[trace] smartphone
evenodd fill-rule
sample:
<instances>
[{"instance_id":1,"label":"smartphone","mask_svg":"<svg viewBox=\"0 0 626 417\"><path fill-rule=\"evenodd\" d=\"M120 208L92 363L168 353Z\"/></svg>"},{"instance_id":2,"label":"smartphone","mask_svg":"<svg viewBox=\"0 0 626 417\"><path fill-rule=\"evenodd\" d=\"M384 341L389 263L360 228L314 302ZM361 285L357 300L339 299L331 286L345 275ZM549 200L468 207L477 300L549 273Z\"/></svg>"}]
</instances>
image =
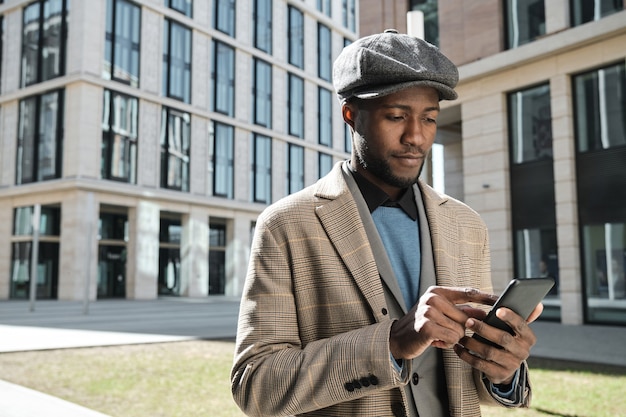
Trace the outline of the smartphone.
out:
<instances>
[{"instance_id":1,"label":"smartphone","mask_svg":"<svg viewBox=\"0 0 626 417\"><path fill-rule=\"evenodd\" d=\"M513 335L513 330L504 322L496 317L496 311L501 307L507 307L525 319L527 319L534 309L543 299L555 284L554 278L536 278L514 279L511 281L491 309L486 317L483 321L488 324L499 329L506 331ZM475 333L473 337L485 343L501 348L502 347Z\"/></svg>"}]
</instances>

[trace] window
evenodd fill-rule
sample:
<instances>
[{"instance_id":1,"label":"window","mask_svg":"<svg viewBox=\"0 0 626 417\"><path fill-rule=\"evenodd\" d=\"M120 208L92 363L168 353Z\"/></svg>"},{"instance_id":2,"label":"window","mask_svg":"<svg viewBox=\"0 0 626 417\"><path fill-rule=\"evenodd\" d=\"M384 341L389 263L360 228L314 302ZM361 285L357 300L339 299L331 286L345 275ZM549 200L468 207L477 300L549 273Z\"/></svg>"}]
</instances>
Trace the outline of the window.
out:
<instances>
[{"instance_id":1,"label":"window","mask_svg":"<svg viewBox=\"0 0 626 417\"><path fill-rule=\"evenodd\" d=\"M166 6L175 10L191 18L192 16L192 0L165 0L165 4Z\"/></svg>"},{"instance_id":2,"label":"window","mask_svg":"<svg viewBox=\"0 0 626 417\"><path fill-rule=\"evenodd\" d=\"M287 36L288 40L288 62L293 65L299 68L304 68L304 17L302 12L296 8L290 6L288 16L288 32Z\"/></svg>"},{"instance_id":3,"label":"window","mask_svg":"<svg viewBox=\"0 0 626 417\"><path fill-rule=\"evenodd\" d=\"M140 41L140 7L123 0L107 0L105 47L105 53L103 69L103 78L116 80L138 88L139 83Z\"/></svg>"},{"instance_id":4,"label":"window","mask_svg":"<svg viewBox=\"0 0 626 417\"><path fill-rule=\"evenodd\" d=\"M137 130L138 120L138 99L108 90L104 90L104 97L102 127L103 131L102 141L101 174L102 178L117 180L130 183L136 183L137 140L138 136Z\"/></svg>"},{"instance_id":5,"label":"window","mask_svg":"<svg viewBox=\"0 0 626 417\"><path fill-rule=\"evenodd\" d=\"M540 86L513 93L509 95L510 140L512 152L512 163L517 164L553 157L552 143L550 92L549 84Z\"/></svg>"},{"instance_id":6,"label":"window","mask_svg":"<svg viewBox=\"0 0 626 417\"><path fill-rule=\"evenodd\" d=\"M27 206L14 209L11 265L10 294L10 299L28 299L30 295L31 262L35 243L33 226L34 217L39 215L39 225L37 246L38 258L36 272L37 276L36 299L56 299L58 290L59 247L60 243L60 223L61 211L58 206L43 206L37 207Z\"/></svg>"},{"instance_id":7,"label":"window","mask_svg":"<svg viewBox=\"0 0 626 417\"><path fill-rule=\"evenodd\" d=\"M512 49L533 41L540 36L545 35L545 13L544 0L506 0L504 3L506 32L506 45L507 49Z\"/></svg>"},{"instance_id":8,"label":"window","mask_svg":"<svg viewBox=\"0 0 626 417\"><path fill-rule=\"evenodd\" d=\"M161 187L166 188L183 191L189 191L189 171L190 149L190 132L191 128L190 115L173 109L163 108L162 112L161 127Z\"/></svg>"},{"instance_id":9,"label":"window","mask_svg":"<svg viewBox=\"0 0 626 417\"><path fill-rule=\"evenodd\" d=\"M356 9L355 0L342 0L342 16L343 26L353 32L356 32Z\"/></svg>"},{"instance_id":10,"label":"window","mask_svg":"<svg viewBox=\"0 0 626 417\"><path fill-rule=\"evenodd\" d=\"M348 124L344 122L344 151L348 153L352 153L352 136L350 128ZM351 44L351 40L344 38L344 47L345 47Z\"/></svg>"},{"instance_id":11,"label":"window","mask_svg":"<svg viewBox=\"0 0 626 417\"><path fill-rule=\"evenodd\" d=\"M187 103L191 103L191 30L173 21L166 19L164 28L163 59L163 84L162 89L165 96L177 99Z\"/></svg>"},{"instance_id":12,"label":"window","mask_svg":"<svg viewBox=\"0 0 626 417\"><path fill-rule=\"evenodd\" d=\"M304 188L304 148L300 146L289 143L287 167L288 165L287 178L287 187L288 185L287 193L290 194L298 191Z\"/></svg>"},{"instance_id":13,"label":"window","mask_svg":"<svg viewBox=\"0 0 626 417\"><path fill-rule=\"evenodd\" d=\"M420 11L423 13L424 39L434 45L439 45L439 33L438 10L438 0L410 0L410 10L415 11Z\"/></svg>"},{"instance_id":14,"label":"window","mask_svg":"<svg viewBox=\"0 0 626 417\"><path fill-rule=\"evenodd\" d=\"M318 168L319 178L321 178L332 170L332 156L327 154L322 153L318 153Z\"/></svg>"},{"instance_id":15,"label":"window","mask_svg":"<svg viewBox=\"0 0 626 417\"><path fill-rule=\"evenodd\" d=\"M318 96L319 114L318 120L319 126L318 128L319 132L319 143L332 148L332 95L331 91L321 87L318 88L319 98Z\"/></svg>"},{"instance_id":16,"label":"window","mask_svg":"<svg viewBox=\"0 0 626 417\"><path fill-rule=\"evenodd\" d=\"M215 0L215 29L216 29L232 37L236 36L235 35L235 0Z\"/></svg>"},{"instance_id":17,"label":"window","mask_svg":"<svg viewBox=\"0 0 626 417\"><path fill-rule=\"evenodd\" d=\"M594 151L618 147L626 145L626 126L625 122L626 106L626 65L621 63L578 75L573 78L577 145L579 152Z\"/></svg>"},{"instance_id":18,"label":"window","mask_svg":"<svg viewBox=\"0 0 626 417\"><path fill-rule=\"evenodd\" d=\"M577 147L576 174L584 285L586 294L586 320L595 323L626 323L626 296L624 278L624 271L626 267L626 177L626 130L624 124L624 113L626 106L624 99L626 88L625 63L616 64L577 75L572 77L574 103L575 135Z\"/></svg>"},{"instance_id":19,"label":"window","mask_svg":"<svg viewBox=\"0 0 626 417\"><path fill-rule=\"evenodd\" d=\"M40 0L25 7L23 11L23 26L21 70L21 83L19 87L23 87L54 78L64 74L65 67L67 12L67 2L63 0Z\"/></svg>"},{"instance_id":20,"label":"window","mask_svg":"<svg viewBox=\"0 0 626 417\"><path fill-rule=\"evenodd\" d=\"M318 75L322 80L331 81L332 65L332 53L331 32L329 28L322 24L318 24Z\"/></svg>"},{"instance_id":21,"label":"window","mask_svg":"<svg viewBox=\"0 0 626 417\"><path fill-rule=\"evenodd\" d=\"M62 158L63 112L63 90L56 90L45 94L20 100L19 113L16 184L18 185L61 177Z\"/></svg>"},{"instance_id":22,"label":"window","mask_svg":"<svg viewBox=\"0 0 626 417\"><path fill-rule=\"evenodd\" d=\"M317 10L323 13L329 17L331 17L331 0L317 0Z\"/></svg>"},{"instance_id":23,"label":"window","mask_svg":"<svg viewBox=\"0 0 626 417\"><path fill-rule=\"evenodd\" d=\"M113 211L109 212L101 211L99 220L98 237L99 241L98 250L98 265L97 298L124 298L126 295L126 270L127 250L126 246L128 241L128 216L125 209L121 207L113 207L110 206L105 209Z\"/></svg>"},{"instance_id":24,"label":"window","mask_svg":"<svg viewBox=\"0 0 626 417\"><path fill-rule=\"evenodd\" d=\"M234 190L234 127L216 122L214 122L213 129L213 156L212 160L213 168L213 195L232 199Z\"/></svg>"},{"instance_id":25,"label":"window","mask_svg":"<svg viewBox=\"0 0 626 417\"><path fill-rule=\"evenodd\" d=\"M304 138L304 79L289 73L288 86L289 101L288 106L289 111L288 124L288 130L289 134L300 138Z\"/></svg>"},{"instance_id":26,"label":"window","mask_svg":"<svg viewBox=\"0 0 626 417\"><path fill-rule=\"evenodd\" d=\"M182 230L182 223L180 214L170 213L161 213L159 237L159 264L158 293L161 295L172 295L176 296L181 295L182 286L181 267L181 258L180 249Z\"/></svg>"},{"instance_id":27,"label":"window","mask_svg":"<svg viewBox=\"0 0 626 417\"><path fill-rule=\"evenodd\" d=\"M253 161L252 165L253 201L266 204L271 204L272 159L272 154L271 150L272 142L271 138L258 134L254 134L253 139L253 151L252 155Z\"/></svg>"},{"instance_id":28,"label":"window","mask_svg":"<svg viewBox=\"0 0 626 417\"><path fill-rule=\"evenodd\" d=\"M557 283L551 292L551 296L558 296L558 260L554 179L554 167L552 157L552 143L550 89L548 83L508 94L509 131L511 202L515 273L517 278L532 278L550 275ZM546 303L544 318L558 318L560 314L558 300L554 304Z\"/></svg>"},{"instance_id":29,"label":"window","mask_svg":"<svg viewBox=\"0 0 626 417\"><path fill-rule=\"evenodd\" d=\"M231 47L219 41L214 41L213 79L214 83L214 111L225 114L234 118L235 105L234 101L235 93L235 50Z\"/></svg>"},{"instance_id":30,"label":"window","mask_svg":"<svg viewBox=\"0 0 626 417\"><path fill-rule=\"evenodd\" d=\"M254 46L258 49L270 54L272 53L272 24L273 20L272 15L272 0L254 0Z\"/></svg>"},{"instance_id":31,"label":"window","mask_svg":"<svg viewBox=\"0 0 626 417\"><path fill-rule=\"evenodd\" d=\"M624 0L570 0L571 21L571 25L574 26L580 25L592 21L596 21L611 14L624 10Z\"/></svg>"},{"instance_id":32,"label":"window","mask_svg":"<svg viewBox=\"0 0 626 417\"><path fill-rule=\"evenodd\" d=\"M220 294L225 294L226 272L226 250L227 244L226 231L226 225L223 220L218 221L214 221L209 224L209 295Z\"/></svg>"},{"instance_id":33,"label":"window","mask_svg":"<svg viewBox=\"0 0 626 417\"><path fill-rule=\"evenodd\" d=\"M264 61L254 58L254 73L253 100L254 106L253 113L254 123L268 128L272 128L272 66Z\"/></svg>"}]
</instances>

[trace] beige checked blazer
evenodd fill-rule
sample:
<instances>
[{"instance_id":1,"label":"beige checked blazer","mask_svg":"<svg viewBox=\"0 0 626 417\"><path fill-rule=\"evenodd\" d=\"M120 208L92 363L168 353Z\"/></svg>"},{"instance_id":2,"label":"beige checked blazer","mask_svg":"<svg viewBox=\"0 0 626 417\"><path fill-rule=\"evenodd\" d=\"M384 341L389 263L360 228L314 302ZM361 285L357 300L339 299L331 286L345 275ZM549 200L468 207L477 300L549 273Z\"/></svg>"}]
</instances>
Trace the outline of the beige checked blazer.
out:
<instances>
[{"instance_id":1,"label":"beige checked blazer","mask_svg":"<svg viewBox=\"0 0 626 417\"><path fill-rule=\"evenodd\" d=\"M353 197L342 174L342 163L338 163L329 174L315 184L272 205L259 218L251 252L251 258L241 303L235 358L231 376L233 398L246 414L252 416L348 416L375 417L407 414L407 399L402 388L407 382L392 366L388 348L388 340L391 324L381 278ZM425 184L419 183L431 232L438 285L474 287L491 292L489 249L486 226L475 212L462 203L437 193ZM451 349L443 352L451 416L458 417L480 416L479 401L493 401L475 371L459 359Z\"/></svg>"}]
</instances>

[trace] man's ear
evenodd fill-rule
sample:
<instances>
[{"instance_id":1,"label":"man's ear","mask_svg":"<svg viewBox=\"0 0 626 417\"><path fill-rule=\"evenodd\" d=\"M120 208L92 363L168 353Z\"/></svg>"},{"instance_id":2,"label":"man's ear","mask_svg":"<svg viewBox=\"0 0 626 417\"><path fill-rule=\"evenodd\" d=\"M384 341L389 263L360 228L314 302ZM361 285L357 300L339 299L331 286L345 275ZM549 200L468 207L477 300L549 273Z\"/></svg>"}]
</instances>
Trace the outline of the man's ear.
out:
<instances>
[{"instance_id":1,"label":"man's ear","mask_svg":"<svg viewBox=\"0 0 626 417\"><path fill-rule=\"evenodd\" d=\"M348 103L344 103L342 106L342 115L345 122L346 123L354 130L355 126L355 119L357 110L353 104Z\"/></svg>"}]
</instances>

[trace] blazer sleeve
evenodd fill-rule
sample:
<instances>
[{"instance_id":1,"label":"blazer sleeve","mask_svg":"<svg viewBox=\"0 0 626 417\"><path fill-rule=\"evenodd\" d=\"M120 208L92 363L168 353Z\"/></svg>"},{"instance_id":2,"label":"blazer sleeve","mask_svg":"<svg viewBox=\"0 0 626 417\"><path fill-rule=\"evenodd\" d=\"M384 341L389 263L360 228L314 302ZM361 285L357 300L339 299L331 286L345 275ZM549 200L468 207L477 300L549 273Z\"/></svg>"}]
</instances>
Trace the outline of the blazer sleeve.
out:
<instances>
[{"instance_id":1,"label":"blazer sleeve","mask_svg":"<svg viewBox=\"0 0 626 417\"><path fill-rule=\"evenodd\" d=\"M388 344L391 320L376 322L370 318L363 317L360 322L348 323L343 317L352 317L347 311L358 309L363 302L356 293L352 298L354 305L336 306L337 321L325 324L333 333L317 340L304 341L301 335L312 333L305 323L314 323L316 318L304 317L317 314L315 306L302 306L294 288L294 281L305 279L294 275L298 269L293 254L295 250L315 250L315 243L303 248L298 241L316 242L314 238L288 235L278 227L269 228L261 215L258 222L251 253L251 257L241 302L234 362L231 374L231 388L235 401L246 414L252 416L284 416L304 413L370 395L374 390L386 390L406 383L391 362ZM309 259L324 256L327 264L341 264L341 260L326 248L320 247L322 253L310 254ZM337 271L338 291L355 291L341 272ZM323 282L308 278L310 287L325 286ZM310 270L309 274L314 277L318 271Z\"/></svg>"}]
</instances>

